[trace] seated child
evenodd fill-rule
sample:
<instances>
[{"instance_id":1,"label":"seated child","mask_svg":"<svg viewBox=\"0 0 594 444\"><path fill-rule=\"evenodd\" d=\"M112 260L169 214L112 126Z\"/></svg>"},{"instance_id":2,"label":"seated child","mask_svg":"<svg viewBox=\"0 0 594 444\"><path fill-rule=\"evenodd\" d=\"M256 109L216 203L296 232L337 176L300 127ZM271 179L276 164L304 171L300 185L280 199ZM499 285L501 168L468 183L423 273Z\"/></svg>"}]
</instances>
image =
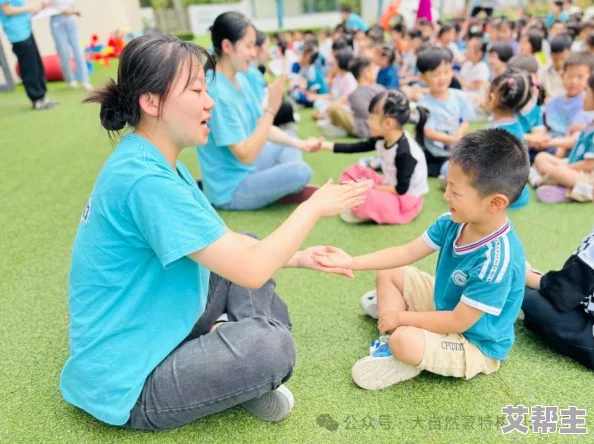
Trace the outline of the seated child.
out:
<instances>
[{"instance_id":1,"label":"seated child","mask_svg":"<svg viewBox=\"0 0 594 444\"><path fill-rule=\"evenodd\" d=\"M565 89L565 93L550 100L545 107L545 124L549 130L550 140L541 144L533 146L537 151L545 151L565 158L565 151L573 146L576 140L576 135L569 132L576 124L582 128L591 121L591 116L583 112L583 100L588 80L594 68L594 56L584 52L571 54L565 62L562 77Z\"/></svg>"},{"instance_id":2,"label":"seated child","mask_svg":"<svg viewBox=\"0 0 594 444\"><path fill-rule=\"evenodd\" d=\"M429 191L427 180L427 168L423 151L417 143L402 127L411 120L410 102L400 90L389 90L381 92L374 97L369 106L369 125L372 138L356 143L340 143L324 142L321 148L338 153L356 153L376 151L381 160L382 175L377 174L374 170L358 165L351 166L341 176L341 182L364 179L373 181L374 187L367 193L365 202L341 215L344 222L355 223L373 221L379 224L407 224L417 217L423 206L423 195ZM418 108L418 113L424 115L419 118L419 126L423 124L425 110ZM422 131L421 127L416 131Z\"/></svg>"},{"instance_id":3,"label":"seated child","mask_svg":"<svg viewBox=\"0 0 594 444\"><path fill-rule=\"evenodd\" d=\"M491 78L495 78L504 73L507 68L507 62L514 56L513 49L509 44L505 43L495 43L489 48L488 53L488 63L490 70L491 74Z\"/></svg>"},{"instance_id":4,"label":"seated child","mask_svg":"<svg viewBox=\"0 0 594 444\"><path fill-rule=\"evenodd\" d=\"M573 359L590 369L594 369L594 263L594 229L583 240L577 250L565 263L560 271L551 271L542 275L528 269L526 279L527 286L522 305L525 327L539 336L557 352Z\"/></svg>"},{"instance_id":5,"label":"seated child","mask_svg":"<svg viewBox=\"0 0 594 444\"><path fill-rule=\"evenodd\" d=\"M508 67L513 70L523 71L529 74L532 84L531 99L516 115L518 121L522 127L524 134L524 138L528 148L531 164L537 153L531 146L544 143L552 139L547 133L547 129L544 123L544 113L543 106L545 99L545 94L544 90L537 81L538 63L535 56L518 54L508 61Z\"/></svg>"},{"instance_id":6,"label":"seated child","mask_svg":"<svg viewBox=\"0 0 594 444\"><path fill-rule=\"evenodd\" d=\"M484 110L493 115L493 120L488 127L493 129L498 128L504 130L517 137L525 145L524 130L517 117L517 115L526 105L531 99L532 84L530 76L526 71L520 71L509 69L503 74L493 80L488 94L485 98L483 105ZM529 186L526 184L521 194L515 202L508 209L513 210L520 209L529 203L530 197Z\"/></svg>"},{"instance_id":7,"label":"seated child","mask_svg":"<svg viewBox=\"0 0 594 444\"><path fill-rule=\"evenodd\" d=\"M377 75L377 83L388 89L395 89L399 88L399 79L397 70L394 64L395 62L395 51L392 44L386 42L377 53L376 63L380 68Z\"/></svg>"},{"instance_id":8,"label":"seated child","mask_svg":"<svg viewBox=\"0 0 594 444\"><path fill-rule=\"evenodd\" d=\"M565 63L571 52L570 50L571 40L567 35L563 35L555 37L551 41L551 59L552 63L545 67L543 69L540 74L540 78L547 97L551 98L559 96L565 93L565 89L563 81L561 77Z\"/></svg>"},{"instance_id":9,"label":"seated child","mask_svg":"<svg viewBox=\"0 0 594 444\"><path fill-rule=\"evenodd\" d=\"M520 40L520 47L519 54L526 56L535 56L540 66L544 66L546 64L547 60L546 56L543 51L543 43L545 36L540 30L536 29L530 29L521 35Z\"/></svg>"},{"instance_id":10,"label":"seated child","mask_svg":"<svg viewBox=\"0 0 594 444\"><path fill-rule=\"evenodd\" d=\"M348 97L357 87L357 82L354 76L348 69L350 63L353 58L353 52L349 49L338 50L335 56L336 64L332 82L329 94L317 94L313 92L307 92L308 100L313 101L316 111L311 116L316 120L327 118L327 111L333 107L344 107L348 108Z\"/></svg>"},{"instance_id":11,"label":"seated child","mask_svg":"<svg viewBox=\"0 0 594 444\"><path fill-rule=\"evenodd\" d=\"M418 104L429 110L429 116L424 130L422 147L424 148L428 166L428 173L430 177L436 177L440 175L440 170L449 157L449 147L460 139L468 130L469 124L475 117L472 105L462 91L449 88L453 75L451 54L448 50L437 47L432 47L420 53L417 62L417 67L420 73L420 77L427 85L430 92L420 99Z\"/></svg>"},{"instance_id":12,"label":"seated child","mask_svg":"<svg viewBox=\"0 0 594 444\"><path fill-rule=\"evenodd\" d=\"M518 40L514 39L513 34L515 30L515 22L506 17L502 17L497 26L497 31L498 41L509 44L512 48L515 55L519 53L519 45Z\"/></svg>"},{"instance_id":13,"label":"seated child","mask_svg":"<svg viewBox=\"0 0 594 444\"><path fill-rule=\"evenodd\" d=\"M485 96L485 92L489 85L490 74L488 65L484 60L485 53L487 45L481 37L476 36L469 39L468 43L468 47L466 55L466 60L463 64L459 74L456 75L466 95L476 108L480 108L480 104Z\"/></svg>"},{"instance_id":14,"label":"seated child","mask_svg":"<svg viewBox=\"0 0 594 444\"><path fill-rule=\"evenodd\" d=\"M303 46L299 64L301 68L300 71L300 79L294 82L290 89L292 98L298 103L306 107L313 107L313 101L308 98L308 93L323 94L328 94L328 87L323 74L320 69L315 63L319 55L318 47L312 42L307 42Z\"/></svg>"},{"instance_id":15,"label":"seated child","mask_svg":"<svg viewBox=\"0 0 594 444\"><path fill-rule=\"evenodd\" d=\"M378 270L376 292L363 295L362 306L369 316L378 318L379 334L391 334L388 340L389 356L371 354L357 362L352 369L353 381L362 388L370 390L382 389L417 376L423 370L441 375L469 379L480 373L490 374L498 370L501 362L507 357L514 343L514 323L518 316L524 295L526 273L524 249L507 216L507 209L520 195L528 178L529 162L525 146L509 133L500 129L487 129L467 134L452 148L447 190L444 196L451 211L440 217L422 236L403 246L390 248L354 258L334 247L315 253L314 257L321 266L340 267L356 270ZM426 273L409 266L437 251L439 255L435 279Z\"/></svg>"},{"instance_id":16,"label":"seated child","mask_svg":"<svg viewBox=\"0 0 594 444\"><path fill-rule=\"evenodd\" d=\"M587 40L590 34L594 32L594 19L591 19L587 21L580 24L579 34L576 39L572 44L571 49L572 52L578 52L587 50Z\"/></svg>"},{"instance_id":17,"label":"seated child","mask_svg":"<svg viewBox=\"0 0 594 444\"><path fill-rule=\"evenodd\" d=\"M368 123L369 113L369 107L372 100L376 95L385 90L384 87L376 83L376 71L375 66L370 59L363 57L357 57L351 61L349 67L350 71L358 82L358 87L347 97L351 112L343 107L331 107L328 111L328 115L332 124L346 130L349 135L359 138L369 138L371 134Z\"/></svg>"},{"instance_id":18,"label":"seated child","mask_svg":"<svg viewBox=\"0 0 594 444\"><path fill-rule=\"evenodd\" d=\"M530 174L530 181L537 189L537 196L543 203L552 203L567 202L573 200L582 202L592 201L594 184L594 122L591 122L579 135L576 143L569 155L568 159L563 159L548 153L542 152L537 156ZM594 111L594 74L592 74L588 82L588 86L584 97L583 104L585 111Z\"/></svg>"}]
</instances>

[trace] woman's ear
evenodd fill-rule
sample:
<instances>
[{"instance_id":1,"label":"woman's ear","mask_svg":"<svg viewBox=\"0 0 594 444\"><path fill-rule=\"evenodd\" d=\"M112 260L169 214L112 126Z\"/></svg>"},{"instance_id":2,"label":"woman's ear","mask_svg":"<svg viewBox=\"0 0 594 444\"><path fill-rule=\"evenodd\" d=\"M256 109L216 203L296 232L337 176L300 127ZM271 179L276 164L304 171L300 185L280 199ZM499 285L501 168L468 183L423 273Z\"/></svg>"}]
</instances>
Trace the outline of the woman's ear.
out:
<instances>
[{"instance_id":1,"label":"woman's ear","mask_svg":"<svg viewBox=\"0 0 594 444\"><path fill-rule=\"evenodd\" d=\"M229 55L231 54L233 49L233 45L230 40L226 39L223 39L222 43L221 41L221 47L223 54Z\"/></svg>"},{"instance_id":2,"label":"woman's ear","mask_svg":"<svg viewBox=\"0 0 594 444\"><path fill-rule=\"evenodd\" d=\"M158 117L160 108L160 97L154 94L150 93L144 93L139 98L139 104L143 112L148 115L154 117Z\"/></svg>"}]
</instances>

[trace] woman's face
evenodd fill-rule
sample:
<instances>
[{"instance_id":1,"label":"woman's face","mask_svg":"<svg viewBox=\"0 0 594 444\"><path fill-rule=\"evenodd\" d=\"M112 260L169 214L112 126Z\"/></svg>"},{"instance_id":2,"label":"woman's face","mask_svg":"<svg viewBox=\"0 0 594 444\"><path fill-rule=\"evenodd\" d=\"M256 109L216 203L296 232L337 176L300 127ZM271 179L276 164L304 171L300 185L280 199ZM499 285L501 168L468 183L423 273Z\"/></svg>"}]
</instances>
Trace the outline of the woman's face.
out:
<instances>
[{"instance_id":1,"label":"woman's face","mask_svg":"<svg viewBox=\"0 0 594 444\"><path fill-rule=\"evenodd\" d=\"M499 75L502 72L506 69L506 64L500 60L496 52L491 52L488 56L488 64L492 74L495 76Z\"/></svg>"},{"instance_id":2,"label":"woman's face","mask_svg":"<svg viewBox=\"0 0 594 444\"><path fill-rule=\"evenodd\" d=\"M521 56L522 55L532 55L532 47L529 41L528 35L524 34L520 39L519 46Z\"/></svg>"},{"instance_id":3,"label":"woman's face","mask_svg":"<svg viewBox=\"0 0 594 444\"><path fill-rule=\"evenodd\" d=\"M176 144L181 147L202 146L207 143L210 131L208 125L211 116L210 112L216 104L208 94L203 67L198 61L193 61L192 70L194 74L198 69L198 74L193 81L186 85L189 74L189 63L184 63L177 78L172 85L168 96L162 105L160 122L164 125L167 132Z\"/></svg>"},{"instance_id":4,"label":"woman's face","mask_svg":"<svg viewBox=\"0 0 594 444\"><path fill-rule=\"evenodd\" d=\"M256 40L256 32L254 28L250 26L245 33L243 37L234 44L229 54L232 66L236 72L245 72L249 70L250 64L255 58L257 53Z\"/></svg>"},{"instance_id":5,"label":"woman's face","mask_svg":"<svg viewBox=\"0 0 594 444\"><path fill-rule=\"evenodd\" d=\"M270 56L270 44L269 39L266 39L262 45L258 50L258 52L257 56L259 64L264 64L269 60Z\"/></svg>"}]
</instances>

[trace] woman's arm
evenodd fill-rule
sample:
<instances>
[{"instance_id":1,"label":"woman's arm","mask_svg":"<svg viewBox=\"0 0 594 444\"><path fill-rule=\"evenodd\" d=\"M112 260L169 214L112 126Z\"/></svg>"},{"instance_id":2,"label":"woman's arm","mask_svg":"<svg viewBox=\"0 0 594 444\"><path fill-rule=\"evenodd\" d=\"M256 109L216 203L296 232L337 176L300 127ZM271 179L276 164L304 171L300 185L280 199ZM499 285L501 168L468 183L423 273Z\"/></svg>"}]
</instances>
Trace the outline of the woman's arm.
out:
<instances>
[{"instance_id":1,"label":"woman's arm","mask_svg":"<svg viewBox=\"0 0 594 444\"><path fill-rule=\"evenodd\" d=\"M300 205L283 224L263 240L254 242L247 240L238 241L236 235L228 232L215 242L203 249L187 256L214 272L239 285L250 288L259 288L281 268L287 265L295 265L291 260L314 226L320 218L335 215L362 202L362 197L368 190L369 184L365 182L353 183L346 185L335 185L328 183L318 191L306 202Z\"/></svg>"},{"instance_id":2,"label":"woman's arm","mask_svg":"<svg viewBox=\"0 0 594 444\"><path fill-rule=\"evenodd\" d=\"M1 5L2 12L7 16L12 16L19 15L24 13L28 13L35 14L40 11L41 8L36 5L32 6L12 7L9 3L5 3Z\"/></svg>"},{"instance_id":3,"label":"woman's arm","mask_svg":"<svg viewBox=\"0 0 594 444\"><path fill-rule=\"evenodd\" d=\"M312 152L319 151L323 139L311 137L306 140L302 140L291 136L276 126L272 126L269 131L268 137L268 141L281 145L296 148L308 152Z\"/></svg>"}]
</instances>

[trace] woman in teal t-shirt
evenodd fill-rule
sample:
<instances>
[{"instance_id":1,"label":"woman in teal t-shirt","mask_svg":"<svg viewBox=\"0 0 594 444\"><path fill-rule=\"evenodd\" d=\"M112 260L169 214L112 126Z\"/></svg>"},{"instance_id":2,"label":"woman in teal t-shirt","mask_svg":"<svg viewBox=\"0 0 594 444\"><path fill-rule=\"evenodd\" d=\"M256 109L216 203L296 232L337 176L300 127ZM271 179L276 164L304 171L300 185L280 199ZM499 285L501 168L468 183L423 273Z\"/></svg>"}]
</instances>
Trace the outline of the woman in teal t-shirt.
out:
<instances>
[{"instance_id":1,"label":"woman in teal t-shirt","mask_svg":"<svg viewBox=\"0 0 594 444\"><path fill-rule=\"evenodd\" d=\"M301 151L319 150L322 142L316 138L304 141L291 137L272 123L282 102L285 78L281 77L269 85L268 105L264 111L243 73L248 71L256 51L256 30L248 19L240 13L231 11L219 15L211 28L213 46L216 57L216 82L212 81L215 71L209 68L206 75L210 93L217 106L213 110L208 141L197 149L203 178L203 187L206 197L215 207L226 210L253 210L265 207L284 198L284 202L298 203L307 199L315 189L307 186L312 176L312 169L303 161Z\"/></svg>"},{"instance_id":2,"label":"woman in teal t-shirt","mask_svg":"<svg viewBox=\"0 0 594 444\"><path fill-rule=\"evenodd\" d=\"M69 279L70 355L61 374L60 387L65 400L106 423L130 428L159 430L181 425L240 404L265 421L279 421L288 415L294 402L291 393L283 384L290 378L295 362L295 349L287 307L274 290L273 274L282 267L307 268L353 276L348 270L322 268L314 264L311 253L325 249L317 246L304 252L296 252L320 217L335 215L361 202L368 184L326 185L302 205L275 232L261 241L230 231L202 194L188 170L177 158L185 147L205 144L209 131L207 124L215 104L209 96L200 57L209 57L203 49L168 34L151 34L130 41L121 55L118 80L92 93L86 101L99 103L101 124L108 130L116 133L128 127L133 130L121 140L103 166L81 217L73 248Z\"/></svg>"}]
</instances>

